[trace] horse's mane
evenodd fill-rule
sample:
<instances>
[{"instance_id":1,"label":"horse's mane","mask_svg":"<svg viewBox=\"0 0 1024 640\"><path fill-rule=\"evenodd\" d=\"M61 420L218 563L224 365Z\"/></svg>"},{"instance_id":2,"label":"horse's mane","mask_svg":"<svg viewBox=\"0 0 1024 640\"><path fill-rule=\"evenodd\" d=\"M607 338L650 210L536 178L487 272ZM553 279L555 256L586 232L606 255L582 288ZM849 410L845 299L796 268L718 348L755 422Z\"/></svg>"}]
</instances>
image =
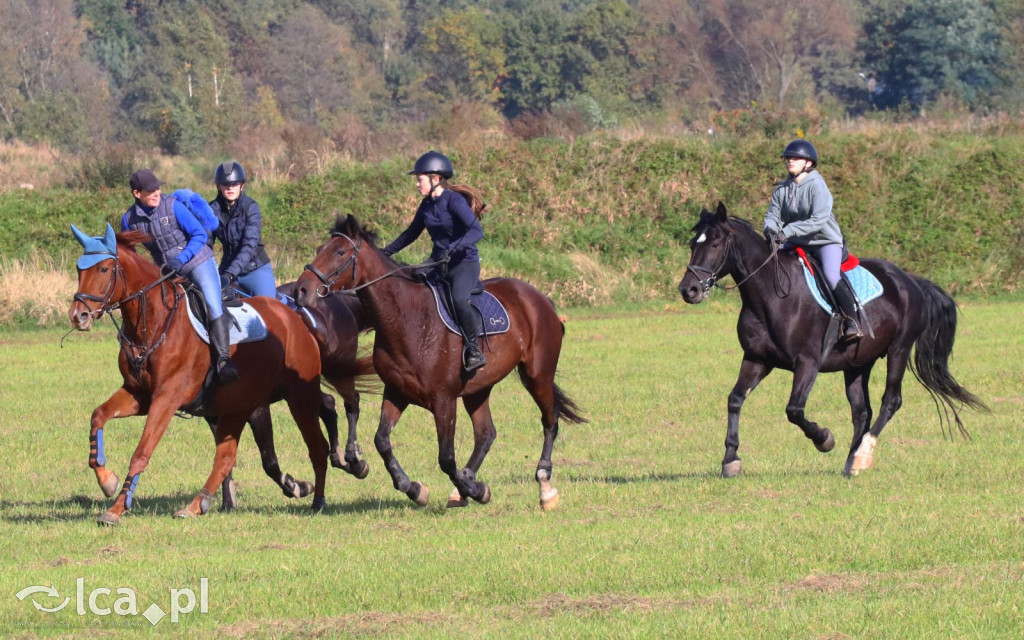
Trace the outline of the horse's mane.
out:
<instances>
[{"instance_id":1,"label":"horse's mane","mask_svg":"<svg viewBox=\"0 0 1024 640\"><path fill-rule=\"evenodd\" d=\"M692 227L691 231L696 232L713 224L719 220L717 215L713 212L704 209L701 213L700 217L697 223ZM734 224L750 232L754 232L752 222L744 218L728 215L728 221L731 227Z\"/></svg>"},{"instance_id":2,"label":"horse's mane","mask_svg":"<svg viewBox=\"0 0 1024 640\"><path fill-rule=\"evenodd\" d=\"M137 230L130 230L117 233L116 237L118 244L124 246L125 250L136 251L136 245L145 243L153 239L151 235L143 231Z\"/></svg>"}]
</instances>

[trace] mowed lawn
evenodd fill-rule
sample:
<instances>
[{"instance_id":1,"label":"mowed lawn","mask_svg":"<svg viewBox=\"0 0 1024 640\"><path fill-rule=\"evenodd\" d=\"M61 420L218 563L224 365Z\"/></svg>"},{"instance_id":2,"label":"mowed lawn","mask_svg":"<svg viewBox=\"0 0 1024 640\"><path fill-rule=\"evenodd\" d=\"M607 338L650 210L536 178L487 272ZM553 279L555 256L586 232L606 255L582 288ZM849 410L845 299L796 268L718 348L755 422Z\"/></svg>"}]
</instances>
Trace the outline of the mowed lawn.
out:
<instances>
[{"instance_id":1,"label":"mowed lawn","mask_svg":"<svg viewBox=\"0 0 1024 640\"><path fill-rule=\"evenodd\" d=\"M311 515L308 500L287 500L263 473L250 433L244 436L237 466L239 510L186 521L171 518L205 482L213 457L212 437L202 421L175 418L139 483L136 508L118 528L97 528L96 518L107 505L87 464L89 415L119 385L114 334L108 322L97 332L62 337L63 331L0 332L0 435L7 467L1 475L0 636L119 635L135 631L192 637L623 638L1020 638L1024 624L1024 356L1020 303L964 302L952 364L954 375L991 407L993 413L964 412L972 440L944 438L934 403L909 372L904 384L904 406L880 438L875 467L850 480L841 474L852 430L840 374L820 376L807 408L811 418L835 431L837 448L821 455L784 416L791 374L777 370L747 400L741 422L742 477L720 479L728 395L742 357L735 335L737 295L716 294L712 303L694 307L672 302L659 312L570 311L558 383L588 412L589 425L563 425L554 453L554 483L563 498L556 511L542 513L533 476L542 441L537 410L513 376L497 387L491 401L499 436L479 475L494 492L491 504L445 509L450 484L438 468L433 420L422 409L410 408L393 436L396 454L410 476L432 488L430 505L420 509L394 490L372 445L380 397L364 395L359 435L372 471L362 482L332 468L327 479L327 510ZM274 410L281 468L309 480L311 469L295 425L281 405ZM107 424L108 465L123 479L144 420L132 418ZM96 614L116 601L134 592L139 615ZM141 614L151 605L183 611L175 623L169 615L154 627ZM472 444L468 419L460 412L459 463L464 464ZM206 584L206 612L188 606L185 588L198 597ZM15 595L27 587L54 585L60 595ZM879 407L884 362L873 377L873 402ZM76 580L81 579L85 616L77 613Z\"/></svg>"}]
</instances>

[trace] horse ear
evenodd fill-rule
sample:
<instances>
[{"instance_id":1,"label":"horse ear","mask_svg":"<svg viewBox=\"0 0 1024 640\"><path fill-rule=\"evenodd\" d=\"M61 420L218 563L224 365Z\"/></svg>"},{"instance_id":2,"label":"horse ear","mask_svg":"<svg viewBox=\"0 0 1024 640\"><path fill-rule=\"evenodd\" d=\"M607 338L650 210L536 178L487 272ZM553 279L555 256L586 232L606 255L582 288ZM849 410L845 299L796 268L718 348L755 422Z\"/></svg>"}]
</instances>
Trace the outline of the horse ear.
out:
<instances>
[{"instance_id":1,"label":"horse ear","mask_svg":"<svg viewBox=\"0 0 1024 640\"><path fill-rule=\"evenodd\" d=\"M360 228L357 220L352 214L348 214L346 219L345 226L347 231L346 235L353 237L357 235Z\"/></svg>"},{"instance_id":2,"label":"horse ear","mask_svg":"<svg viewBox=\"0 0 1024 640\"><path fill-rule=\"evenodd\" d=\"M71 224L71 229L76 240L84 247L86 247L86 243L92 239L80 230L73 224Z\"/></svg>"},{"instance_id":3,"label":"horse ear","mask_svg":"<svg viewBox=\"0 0 1024 640\"><path fill-rule=\"evenodd\" d=\"M116 235L114 230L110 223L107 223L104 241L105 247L109 250L112 255L117 255L117 248Z\"/></svg>"},{"instance_id":4,"label":"horse ear","mask_svg":"<svg viewBox=\"0 0 1024 640\"><path fill-rule=\"evenodd\" d=\"M723 202L719 201L716 212L717 217L723 222L726 222L728 219L728 214L725 206Z\"/></svg>"}]
</instances>

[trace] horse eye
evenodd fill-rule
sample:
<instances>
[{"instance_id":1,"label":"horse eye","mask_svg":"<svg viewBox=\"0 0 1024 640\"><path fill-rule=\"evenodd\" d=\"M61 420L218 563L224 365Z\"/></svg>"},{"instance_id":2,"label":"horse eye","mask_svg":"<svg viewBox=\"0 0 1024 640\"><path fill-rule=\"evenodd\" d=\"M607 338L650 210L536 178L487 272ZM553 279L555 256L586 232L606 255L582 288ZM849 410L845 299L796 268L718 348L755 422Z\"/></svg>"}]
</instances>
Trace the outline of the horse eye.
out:
<instances>
[{"instance_id":1,"label":"horse eye","mask_svg":"<svg viewBox=\"0 0 1024 640\"><path fill-rule=\"evenodd\" d=\"M105 267L101 267L100 271L101 273L105 273L109 271L109 267L103 266Z\"/></svg>"}]
</instances>

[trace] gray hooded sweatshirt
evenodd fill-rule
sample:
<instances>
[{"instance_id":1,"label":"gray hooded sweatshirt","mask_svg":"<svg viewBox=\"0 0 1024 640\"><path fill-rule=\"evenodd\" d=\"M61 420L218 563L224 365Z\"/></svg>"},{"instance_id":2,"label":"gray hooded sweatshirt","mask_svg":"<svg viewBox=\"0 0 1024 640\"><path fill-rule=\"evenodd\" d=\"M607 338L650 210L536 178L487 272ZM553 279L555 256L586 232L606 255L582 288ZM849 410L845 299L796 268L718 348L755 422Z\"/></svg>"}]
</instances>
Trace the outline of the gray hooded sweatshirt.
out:
<instances>
[{"instance_id":1,"label":"gray hooded sweatshirt","mask_svg":"<svg viewBox=\"0 0 1024 640\"><path fill-rule=\"evenodd\" d=\"M777 185L771 197L768 210L765 216L764 228L765 232L782 232L790 244L801 246L818 246L828 244L843 244L843 236L832 211L833 199L824 179L816 170L811 170L798 184L791 176Z\"/></svg>"}]
</instances>

